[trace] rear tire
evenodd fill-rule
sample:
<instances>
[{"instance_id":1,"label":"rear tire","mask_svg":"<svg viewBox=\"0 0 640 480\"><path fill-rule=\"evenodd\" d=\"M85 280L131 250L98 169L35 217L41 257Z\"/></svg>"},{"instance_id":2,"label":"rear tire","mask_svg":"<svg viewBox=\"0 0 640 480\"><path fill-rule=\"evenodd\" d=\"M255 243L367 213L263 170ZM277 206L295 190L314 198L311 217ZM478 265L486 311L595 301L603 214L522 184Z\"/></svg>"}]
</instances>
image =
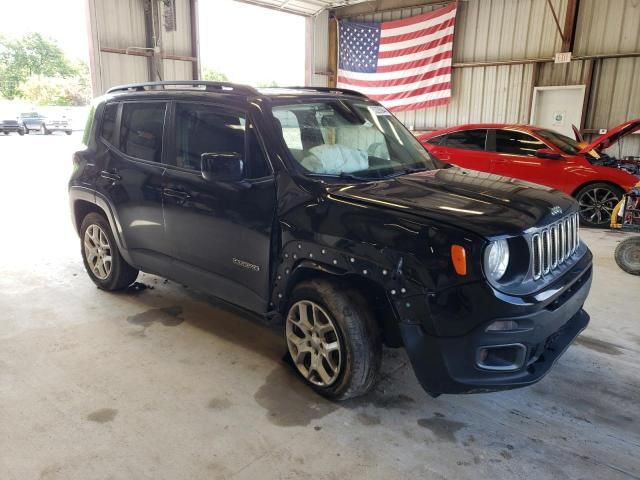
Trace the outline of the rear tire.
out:
<instances>
[{"instance_id":1,"label":"rear tire","mask_svg":"<svg viewBox=\"0 0 640 480\"><path fill-rule=\"evenodd\" d=\"M587 185L578 190L575 197L579 205L579 213L581 225L589 227L604 228L610 226L611 217L613 210L624 194L621 188L611 184L602 182Z\"/></svg>"},{"instance_id":2,"label":"rear tire","mask_svg":"<svg viewBox=\"0 0 640 480\"><path fill-rule=\"evenodd\" d=\"M291 358L294 365L307 384L320 394L334 400L342 400L365 394L373 388L377 380L382 356L382 343L377 323L365 300L359 291L341 286L323 279L313 279L301 283L295 287L291 295L285 326L285 337Z\"/></svg>"},{"instance_id":3,"label":"rear tire","mask_svg":"<svg viewBox=\"0 0 640 480\"><path fill-rule=\"evenodd\" d=\"M624 240L617 245L614 255L616 262L621 269L630 274L635 275L640 275L640 237L632 237Z\"/></svg>"},{"instance_id":4,"label":"rear tire","mask_svg":"<svg viewBox=\"0 0 640 480\"><path fill-rule=\"evenodd\" d=\"M101 289L109 291L124 289L133 283L137 278L139 271L127 263L122 257L119 251L109 224L103 216L97 213L89 213L83 220L80 231L80 239L81 253L84 265L92 281Z\"/></svg>"},{"instance_id":5,"label":"rear tire","mask_svg":"<svg viewBox=\"0 0 640 480\"><path fill-rule=\"evenodd\" d=\"M68 130L64 132L67 134L65 135L71 135L72 133L72 131Z\"/></svg>"}]
</instances>

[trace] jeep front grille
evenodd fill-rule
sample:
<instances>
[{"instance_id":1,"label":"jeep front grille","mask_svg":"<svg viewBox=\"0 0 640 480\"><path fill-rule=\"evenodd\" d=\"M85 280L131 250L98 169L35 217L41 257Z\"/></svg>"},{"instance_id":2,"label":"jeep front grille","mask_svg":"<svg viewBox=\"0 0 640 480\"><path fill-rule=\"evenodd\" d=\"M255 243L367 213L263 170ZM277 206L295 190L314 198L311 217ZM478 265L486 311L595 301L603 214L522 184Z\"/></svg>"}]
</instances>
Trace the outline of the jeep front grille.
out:
<instances>
[{"instance_id":1,"label":"jeep front grille","mask_svg":"<svg viewBox=\"0 0 640 480\"><path fill-rule=\"evenodd\" d=\"M568 260L576 250L579 244L579 221L578 214L573 214L545 228L540 232L533 235L531 243L532 255L531 254L533 277L536 280L548 274Z\"/></svg>"}]
</instances>

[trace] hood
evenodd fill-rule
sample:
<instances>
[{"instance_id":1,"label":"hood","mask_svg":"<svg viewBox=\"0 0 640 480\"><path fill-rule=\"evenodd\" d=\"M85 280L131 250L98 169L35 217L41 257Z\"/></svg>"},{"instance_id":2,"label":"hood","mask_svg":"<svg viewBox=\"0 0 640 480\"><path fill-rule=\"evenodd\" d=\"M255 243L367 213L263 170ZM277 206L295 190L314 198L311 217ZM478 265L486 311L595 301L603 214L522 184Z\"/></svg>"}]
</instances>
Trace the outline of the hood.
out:
<instances>
[{"instance_id":1,"label":"hood","mask_svg":"<svg viewBox=\"0 0 640 480\"><path fill-rule=\"evenodd\" d=\"M630 120L611 129L605 134L599 137L593 142L582 149L579 153L583 154L593 150L600 151L610 147L613 144L620 140L621 138L634 132L640 130L640 118L638 119Z\"/></svg>"},{"instance_id":2,"label":"hood","mask_svg":"<svg viewBox=\"0 0 640 480\"><path fill-rule=\"evenodd\" d=\"M327 187L329 196L378 207L398 210L457 226L486 237L494 237L504 235L519 235L533 227L547 224L557 220L576 208L574 200L556 190L516 180L480 172L451 167L444 169L406 175L379 182L358 183Z\"/></svg>"}]
</instances>

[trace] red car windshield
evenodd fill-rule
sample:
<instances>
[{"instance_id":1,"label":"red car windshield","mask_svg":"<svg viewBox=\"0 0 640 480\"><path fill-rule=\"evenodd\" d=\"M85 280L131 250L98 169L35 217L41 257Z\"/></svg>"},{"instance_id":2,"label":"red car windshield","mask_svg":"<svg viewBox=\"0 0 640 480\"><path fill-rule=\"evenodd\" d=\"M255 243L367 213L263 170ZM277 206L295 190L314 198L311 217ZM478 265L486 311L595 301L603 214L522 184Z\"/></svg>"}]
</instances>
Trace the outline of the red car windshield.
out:
<instances>
[{"instance_id":1,"label":"red car windshield","mask_svg":"<svg viewBox=\"0 0 640 480\"><path fill-rule=\"evenodd\" d=\"M563 152L567 154L574 155L578 153L581 149L577 142L573 139L567 136L561 134L552 130L543 129L539 129L534 132L539 136L553 144Z\"/></svg>"}]
</instances>

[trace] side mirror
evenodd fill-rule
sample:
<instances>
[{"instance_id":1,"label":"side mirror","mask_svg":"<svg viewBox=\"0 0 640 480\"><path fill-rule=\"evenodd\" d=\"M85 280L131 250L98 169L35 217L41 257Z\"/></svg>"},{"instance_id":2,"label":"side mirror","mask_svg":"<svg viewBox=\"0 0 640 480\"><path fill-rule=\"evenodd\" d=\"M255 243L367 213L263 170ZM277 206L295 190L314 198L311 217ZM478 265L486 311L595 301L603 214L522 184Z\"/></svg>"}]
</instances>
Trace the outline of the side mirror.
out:
<instances>
[{"instance_id":1,"label":"side mirror","mask_svg":"<svg viewBox=\"0 0 640 480\"><path fill-rule=\"evenodd\" d=\"M239 153L232 152L227 153L203 153L201 156L201 173L203 178L208 181L240 181L243 177L243 161Z\"/></svg>"},{"instance_id":2,"label":"side mirror","mask_svg":"<svg viewBox=\"0 0 640 480\"><path fill-rule=\"evenodd\" d=\"M540 150L536 150L535 155L536 157L540 158L557 160L562 159L562 155L550 149L538 149Z\"/></svg>"}]
</instances>

